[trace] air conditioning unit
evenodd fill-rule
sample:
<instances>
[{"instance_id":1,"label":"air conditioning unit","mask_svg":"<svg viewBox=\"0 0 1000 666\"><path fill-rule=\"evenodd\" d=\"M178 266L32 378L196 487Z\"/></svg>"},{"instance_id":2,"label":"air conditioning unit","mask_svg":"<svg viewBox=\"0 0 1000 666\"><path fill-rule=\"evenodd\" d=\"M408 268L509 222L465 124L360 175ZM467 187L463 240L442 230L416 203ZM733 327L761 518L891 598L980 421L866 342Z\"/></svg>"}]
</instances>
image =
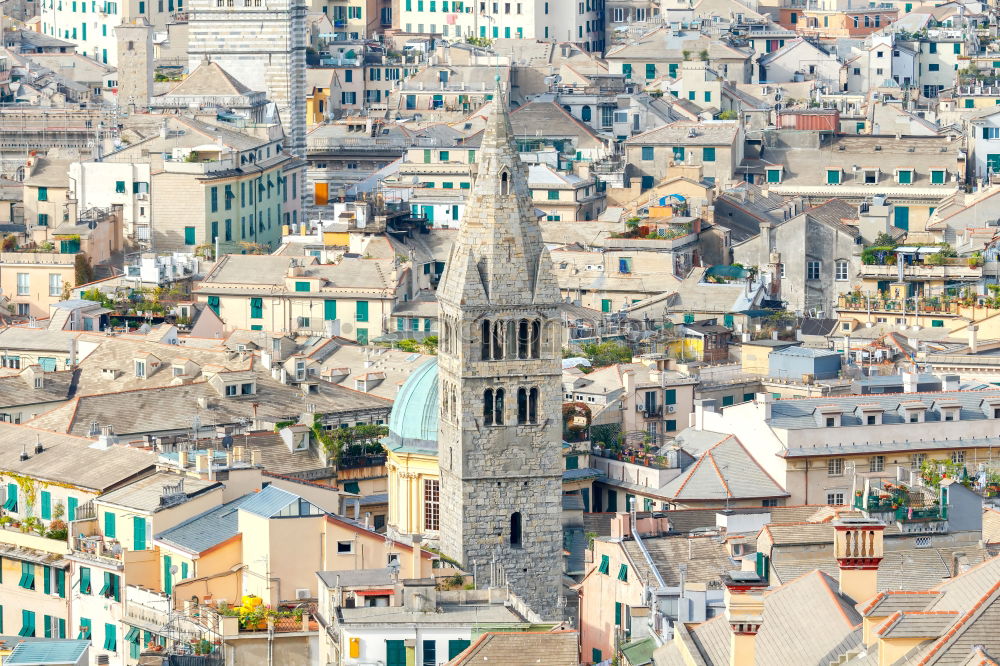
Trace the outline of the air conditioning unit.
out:
<instances>
[{"instance_id":1,"label":"air conditioning unit","mask_svg":"<svg viewBox=\"0 0 1000 666\"><path fill-rule=\"evenodd\" d=\"M672 414L676 413L676 405L667 405L666 407L666 411L668 414Z\"/></svg>"},{"instance_id":2,"label":"air conditioning unit","mask_svg":"<svg viewBox=\"0 0 1000 666\"><path fill-rule=\"evenodd\" d=\"M310 590L307 588L297 588L295 591L295 598L298 600L309 599L311 596Z\"/></svg>"}]
</instances>

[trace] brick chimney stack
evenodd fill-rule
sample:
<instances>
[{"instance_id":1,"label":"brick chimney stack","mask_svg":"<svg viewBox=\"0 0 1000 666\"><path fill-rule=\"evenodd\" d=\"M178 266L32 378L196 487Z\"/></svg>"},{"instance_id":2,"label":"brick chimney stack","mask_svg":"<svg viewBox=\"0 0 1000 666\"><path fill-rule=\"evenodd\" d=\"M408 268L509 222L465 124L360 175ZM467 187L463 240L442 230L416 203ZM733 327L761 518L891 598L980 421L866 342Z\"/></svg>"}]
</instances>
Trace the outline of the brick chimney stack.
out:
<instances>
[{"instance_id":1,"label":"brick chimney stack","mask_svg":"<svg viewBox=\"0 0 1000 666\"><path fill-rule=\"evenodd\" d=\"M883 557L883 533L885 526L881 522L864 519L845 519L834 523L834 553L839 565L839 582L840 592L859 604L877 595L877 570Z\"/></svg>"},{"instance_id":2,"label":"brick chimney stack","mask_svg":"<svg viewBox=\"0 0 1000 666\"><path fill-rule=\"evenodd\" d=\"M724 598L726 618L731 629L730 654L729 666L756 666L756 636L763 622L764 600L763 591L768 584L753 571L732 571L722 579L726 587Z\"/></svg>"}]
</instances>

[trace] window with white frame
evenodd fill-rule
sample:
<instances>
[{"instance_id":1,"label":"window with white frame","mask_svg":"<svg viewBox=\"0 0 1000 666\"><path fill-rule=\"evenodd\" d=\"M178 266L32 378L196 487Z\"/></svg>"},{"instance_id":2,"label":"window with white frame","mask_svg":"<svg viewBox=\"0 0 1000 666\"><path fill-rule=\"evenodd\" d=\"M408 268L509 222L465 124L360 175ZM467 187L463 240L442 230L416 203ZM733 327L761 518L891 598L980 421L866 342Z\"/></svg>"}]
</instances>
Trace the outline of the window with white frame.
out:
<instances>
[{"instance_id":1,"label":"window with white frame","mask_svg":"<svg viewBox=\"0 0 1000 666\"><path fill-rule=\"evenodd\" d=\"M828 468L828 476L842 476L844 472L843 469L843 459L839 458L832 458L827 460Z\"/></svg>"},{"instance_id":2,"label":"window with white frame","mask_svg":"<svg viewBox=\"0 0 1000 666\"><path fill-rule=\"evenodd\" d=\"M958 450L960 451L953 451L951 454L951 461L956 464L960 464L965 462L965 451Z\"/></svg>"},{"instance_id":3,"label":"window with white frame","mask_svg":"<svg viewBox=\"0 0 1000 666\"><path fill-rule=\"evenodd\" d=\"M49 273L49 296L53 297L57 297L61 296L62 290L62 278L61 274L55 273Z\"/></svg>"},{"instance_id":4,"label":"window with white frame","mask_svg":"<svg viewBox=\"0 0 1000 666\"><path fill-rule=\"evenodd\" d=\"M820 278L821 268L821 261L807 261L807 273L806 278L809 280L817 280Z\"/></svg>"},{"instance_id":5,"label":"window with white frame","mask_svg":"<svg viewBox=\"0 0 1000 666\"><path fill-rule=\"evenodd\" d=\"M17 295L21 296L24 295L30 295L30 273L17 273Z\"/></svg>"},{"instance_id":6,"label":"window with white frame","mask_svg":"<svg viewBox=\"0 0 1000 666\"><path fill-rule=\"evenodd\" d=\"M885 464L885 457L881 455L876 456L871 456L869 459L869 472L883 472Z\"/></svg>"},{"instance_id":7,"label":"window with white frame","mask_svg":"<svg viewBox=\"0 0 1000 666\"><path fill-rule=\"evenodd\" d=\"M911 466L918 469L922 466L926 459L926 454L912 454L911 459Z\"/></svg>"},{"instance_id":8,"label":"window with white frame","mask_svg":"<svg viewBox=\"0 0 1000 666\"><path fill-rule=\"evenodd\" d=\"M835 281L846 281L849 279L848 260L837 260L835 263Z\"/></svg>"},{"instance_id":9,"label":"window with white frame","mask_svg":"<svg viewBox=\"0 0 1000 666\"><path fill-rule=\"evenodd\" d=\"M829 505L842 505L846 502L844 502L845 493L842 491L827 491L827 499L826 503Z\"/></svg>"}]
</instances>

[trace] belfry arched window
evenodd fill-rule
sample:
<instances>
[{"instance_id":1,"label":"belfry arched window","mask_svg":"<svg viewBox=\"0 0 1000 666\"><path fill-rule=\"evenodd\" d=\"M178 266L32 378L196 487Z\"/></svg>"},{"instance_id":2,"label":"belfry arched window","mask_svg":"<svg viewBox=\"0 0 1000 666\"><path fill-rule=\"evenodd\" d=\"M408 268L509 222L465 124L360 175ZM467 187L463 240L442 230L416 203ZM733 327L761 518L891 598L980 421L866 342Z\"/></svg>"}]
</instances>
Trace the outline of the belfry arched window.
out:
<instances>
[{"instance_id":1,"label":"belfry arched window","mask_svg":"<svg viewBox=\"0 0 1000 666\"><path fill-rule=\"evenodd\" d=\"M510 182L509 171L504 170L501 174L500 179L500 194L505 195L509 194Z\"/></svg>"}]
</instances>

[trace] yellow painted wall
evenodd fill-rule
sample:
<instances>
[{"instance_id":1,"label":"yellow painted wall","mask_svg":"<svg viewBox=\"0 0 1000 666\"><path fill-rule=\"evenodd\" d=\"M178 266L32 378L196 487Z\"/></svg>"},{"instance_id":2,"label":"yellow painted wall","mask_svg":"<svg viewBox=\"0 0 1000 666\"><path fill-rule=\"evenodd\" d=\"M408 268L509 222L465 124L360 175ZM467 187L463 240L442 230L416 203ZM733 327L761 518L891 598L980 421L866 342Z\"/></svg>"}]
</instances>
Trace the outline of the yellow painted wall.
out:
<instances>
[{"instance_id":1,"label":"yellow painted wall","mask_svg":"<svg viewBox=\"0 0 1000 666\"><path fill-rule=\"evenodd\" d=\"M389 511L388 524L397 528L401 533L416 534L425 533L423 505L424 480L440 480L438 461L435 456L394 452L389 450L387 463L388 477Z\"/></svg>"}]
</instances>

